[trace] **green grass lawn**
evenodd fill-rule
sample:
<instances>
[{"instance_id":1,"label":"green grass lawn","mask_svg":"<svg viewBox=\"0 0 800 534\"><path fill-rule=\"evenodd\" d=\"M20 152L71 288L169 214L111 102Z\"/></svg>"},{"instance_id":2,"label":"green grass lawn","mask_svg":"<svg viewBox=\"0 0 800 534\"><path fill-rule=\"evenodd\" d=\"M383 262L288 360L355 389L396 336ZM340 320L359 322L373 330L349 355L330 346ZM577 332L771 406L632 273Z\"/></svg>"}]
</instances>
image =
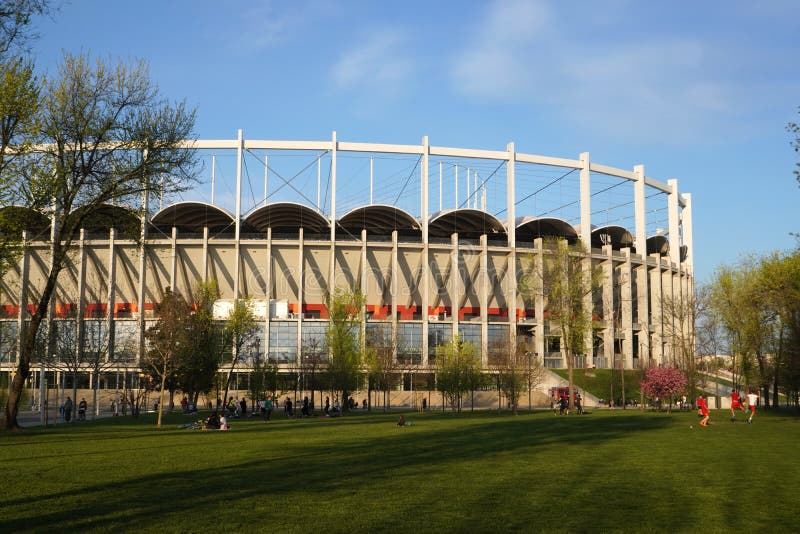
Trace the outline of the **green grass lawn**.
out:
<instances>
[{"instance_id":1,"label":"green grass lawn","mask_svg":"<svg viewBox=\"0 0 800 534\"><path fill-rule=\"evenodd\" d=\"M396 415L362 415L331 419L234 421L230 432L178 430L176 425L189 419L170 415L165 429L155 430L150 414L139 419L120 418L0 435L0 465L5 479L0 497L0 532L45 531L109 531L113 529L171 532L208 531L243 532L396 532L615 531L706 532L727 530L784 532L797 530L800 499L800 465L796 457L800 419L787 414L758 413L753 425L728 422L725 411L712 412L712 428L699 428L695 413L661 413L615 410L559 418L548 412L514 416L494 412L406 414L413 427L396 427Z\"/></svg>"},{"instance_id":2,"label":"green grass lawn","mask_svg":"<svg viewBox=\"0 0 800 534\"><path fill-rule=\"evenodd\" d=\"M619 370L599 369L586 370L582 368L573 370L573 379L576 387L597 397L607 400L611 398L611 383L613 380L613 393L616 404L621 406L622 392L622 378ZM625 399L629 402L635 400L640 402L640 390L641 370L625 370ZM550 369L566 380L568 376L568 371L564 369Z\"/></svg>"}]
</instances>

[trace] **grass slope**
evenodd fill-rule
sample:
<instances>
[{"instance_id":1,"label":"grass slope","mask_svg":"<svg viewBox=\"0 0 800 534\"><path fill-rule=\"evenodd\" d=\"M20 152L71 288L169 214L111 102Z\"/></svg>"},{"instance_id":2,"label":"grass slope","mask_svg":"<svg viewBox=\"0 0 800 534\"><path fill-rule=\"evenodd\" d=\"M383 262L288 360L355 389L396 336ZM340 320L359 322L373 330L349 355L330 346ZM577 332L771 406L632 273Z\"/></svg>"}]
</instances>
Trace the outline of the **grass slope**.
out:
<instances>
[{"instance_id":1,"label":"grass slope","mask_svg":"<svg viewBox=\"0 0 800 534\"><path fill-rule=\"evenodd\" d=\"M619 370L600 369L585 370L585 369L573 369L573 379L576 386L581 390L586 391L599 398L608 400L611 396L611 384L613 380L613 393L617 406L621 405L622 393L622 378ZM638 403L640 399L640 392L641 370L625 370L625 398L629 403L635 399ZM566 380L568 379L568 371L564 369L550 369Z\"/></svg>"},{"instance_id":2,"label":"grass slope","mask_svg":"<svg viewBox=\"0 0 800 534\"><path fill-rule=\"evenodd\" d=\"M181 416L168 416L166 430L154 430L151 417L115 419L0 436L0 464L7 475L0 500L0 532L134 530L148 532L204 531L267 532L596 531L702 532L736 529L786 531L797 529L797 509L800 502L800 466L792 453L800 436L800 418L759 412L753 425L728 423L725 412L713 412L714 427L700 429L694 413L645 413L620 410L557 418L548 412L513 416L491 412L455 415L448 413L408 414L413 427L396 427L396 415L366 415L332 419L234 421L231 432L177 430Z\"/></svg>"}]
</instances>

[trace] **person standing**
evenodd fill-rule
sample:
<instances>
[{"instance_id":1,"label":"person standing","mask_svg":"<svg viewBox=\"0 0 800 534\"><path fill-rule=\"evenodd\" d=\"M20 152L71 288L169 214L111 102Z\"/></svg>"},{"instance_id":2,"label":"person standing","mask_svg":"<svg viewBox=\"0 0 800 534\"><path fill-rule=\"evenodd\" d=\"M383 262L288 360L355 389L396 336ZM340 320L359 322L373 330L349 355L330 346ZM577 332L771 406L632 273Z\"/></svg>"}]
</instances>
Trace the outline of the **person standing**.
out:
<instances>
[{"instance_id":1,"label":"person standing","mask_svg":"<svg viewBox=\"0 0 800 534\"><path fill-rule=\"evenodd\" d=\"M247 407L246 398L244 397L243 396L240 402L241 413L241 417L246 417L247 413Z\"/></svg>"},{"instance_id":2,"label":"person standing","mask_svg":"<svg viewBox=\"0 0 800 534\"><path fill-rule=\"evenodd\" d=\"M710 417L708 406L705 398L700 394L697 399L697 405L699 410L702 417L700 424L701 426L705 427L709 426L708 422Z\"/></svg>"},{"instance_id":3,"label":"person standing","mask_svg":"<svg viewBox=\"0 0 800 534\"><path fill-rule=\"evenodd\" d=\"M743 413L745 410L741 403L740 398L739 392L733 389L730 395L731 399L731 408L730 406L731 414L731 421L735 423L736 417L735 410L740 409Z\"/></svg>"},{"instance_id":4,"label":"person standing","mask_svg":"<svg viewBox=\"0 0 800 534\"><path fill-rule=\"evenodd\" d=\"M87 401L83 397L78 406L78 420L82 421L86 421Z\"/></svg>"},{"instance_id":5,"label":"person standing","mask_svg":"<svg viewBox=\"0 0 800 534\"><path fill-rule=\"evenodd\" d=\"M188 413L188 400L186 396L184 395L180 403L182 408L182 413L184 414Z\"/></svg>"},{"instance_id":6,"label":"person standing","mask_svg":"<svg viewBox=\"0 0 800 534\"><path fill-rule=\"evenodd\" d=\"M325 414L328 415L330 410L330 401L329 397L326 397L324 409Z\"/></svg>"},{"instance_id":7,"label":"person standing","mask_svg":"<svg viewBox=\"0 0 800 534\"><path fill-rule=\"evenodd\" d=\"M273 403L272 396L267 396L267 397L264 404L265 410L265 414L264 416L267 421L269 421L271 417L271 415L273 408Z\"/></svg>"},{"instance_id":8,"label":"person standing","mask_svg":"<svg viewBox=\"0 0 800 534\"><path fill-rule=\"evenodd\" d=\"M70 422L73 408L73 403L72 398L68 396L64 404L64 419L66 422Z\"/></svg>"},{"instance_id":9,"label":"person standing","mask_svg":"<svg viewBox=\"0 0 800 534\"><path fill-rule=\"evenodd\" d=\"M751 389L747 396L750 413L749 417L747 420L748 423L751 424L756 410L756 406L758 402L759 397L755 390Z\"/></svg>"}]
</instances>

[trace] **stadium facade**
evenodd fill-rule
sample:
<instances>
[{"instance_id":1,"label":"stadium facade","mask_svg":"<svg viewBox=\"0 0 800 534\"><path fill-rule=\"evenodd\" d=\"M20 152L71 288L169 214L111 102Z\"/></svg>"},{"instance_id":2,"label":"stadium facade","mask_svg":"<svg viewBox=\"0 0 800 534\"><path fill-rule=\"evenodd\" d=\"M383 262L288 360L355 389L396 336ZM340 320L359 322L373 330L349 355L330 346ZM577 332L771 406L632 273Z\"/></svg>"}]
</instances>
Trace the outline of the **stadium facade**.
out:
<instances>
[{"instance_id":1,"label":"stadium facade","mask_svg":"<svg viewBox=\"0 0 800 534\"><path fill-rule=\"evenodd\" d=\"M500 151L431 146L426 136L419 146L341 142L335 136L325 141L263 141L243 139L241 132L236 140L186 141L186 149L229 153L235 159L236 189L232 211L209 201L180 201L154 209L145 198L140 209L110 205L82 230L59 281L42 337L73 339L76 352L102 338L108 362L102 387L119 388L119 373L136 375L146 328L155 321L154 308L169 287L189 298L198 280L217 279L222 296L215 308L221 318L234 298L251 297L260 330L246 349L248 361L265 355L287 373L298 369L308 344L323 343L326 324L326 296L333 287L359 288L366 297L364 330L383 328L410 373L435 371L435 347L457 334L476 344L486 365L494 348L525 342L548 368L565 367L557 330L550 325L543 296L523 297L517 283L546 252L543 240L552 236L589 245L588 258L602 269L604 281L594 297L595 336L592 352L577 357L579 366L636 368L641 363L669 363L675 356L669 323L679 320L666 310L666 301L688 301L693 293L691 196L678 193L677 180L659 181L646 175L643 165L624 170L592 162L587 152L574 159L517 153L513 142ZM14 269L3 274L0 290L0 372L13 372L22 331L42 289L49 260L49 219L42 213L39 222L24 233L25 250ZM264 198L244 208L245 157L259 152L278 160L281 155L304 155L317 164L317 199L280 174L277 189L292 190L299 200L280 200L265 187ZM375 156L405 158L414 163L401 192L411 193L411 209L392 202L373 202L373 164ZM337 205L337 189L354 188L340 160L357 155L370 161L369 200L344 210ZM623 206L633 225L611 224L597 206L604 191L618 187L614 206ZM559 210L544 204L541 193L556 182L563 189L556 207L571 217L551 216ZM448 209L443 206L443 186L456 187ZM487 200L487 184L495 186L493 204ZM468 165L491 168L480 177ZM563 187L563 176L574 179L574 189ZM366 180L355 188L366 194ZM265 158L265 178L272 172ZM443 166L453 178L443 179ZM62 382L57 371L51 380Z\"/></svg>"}]
</instances>

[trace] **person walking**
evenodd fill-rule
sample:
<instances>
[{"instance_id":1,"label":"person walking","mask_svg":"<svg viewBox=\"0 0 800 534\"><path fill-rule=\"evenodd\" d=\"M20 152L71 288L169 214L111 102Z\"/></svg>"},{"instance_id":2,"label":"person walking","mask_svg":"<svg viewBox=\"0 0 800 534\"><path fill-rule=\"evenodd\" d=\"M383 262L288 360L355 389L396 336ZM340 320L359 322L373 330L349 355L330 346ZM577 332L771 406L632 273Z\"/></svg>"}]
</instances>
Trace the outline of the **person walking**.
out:
<instances>
[{"instance_id":1,"label":"person walking","mask_svg":"<svg viewBox=\"0 0 800 534\"><path fill-rule=\"evenodd\" d=\"M759 397L755 390L751 389L747 396L748 400L748 403L750 414L747 420L747 424L751 424L756 410L756 406L758 402Z\"/></svg>"},{"instance_id":2,"label":"person walking","mask_svg":"<svg viewBox=\"0 0 800 534\"><path fill-rule=\"evenodd\" d=\"M64 418L65 422L70 422L72 414L73 407L73 403L72 398L68 396L64 404Z\"/></svg>"},{"instance_id":3,"label":"person walking","mask_svg":"<svg viewBox=\"0 0 800 534\"><path fill-rule=\"evenodd\" d=\"M705 398L700 394L697 399L697 404L700 414L702 418L699 424L704 427L708 427L708 424L710 416L707 403Z\"/></svg>"},{"instance_id":4,"label":"person walking","mask_svg":"<svg viewBox=\"0 0 800 534\"><path fill-rule=\"evenodd\" d=\"M86 421L87 401L83 397L78 405L78 420L82 421Z\"/></svg>"},{"instance_id":5,"label":"person walking","mask_svg":"<svg viewBox=\"0 0 800 534\"><path fill-rule=\"evenodd\" d=\"M265 420L269 421L271 417L271 415L273 408L273 403L272 396L267 396L267 397L264 404L265 410Z\"/></svg>"}]
</instances>

